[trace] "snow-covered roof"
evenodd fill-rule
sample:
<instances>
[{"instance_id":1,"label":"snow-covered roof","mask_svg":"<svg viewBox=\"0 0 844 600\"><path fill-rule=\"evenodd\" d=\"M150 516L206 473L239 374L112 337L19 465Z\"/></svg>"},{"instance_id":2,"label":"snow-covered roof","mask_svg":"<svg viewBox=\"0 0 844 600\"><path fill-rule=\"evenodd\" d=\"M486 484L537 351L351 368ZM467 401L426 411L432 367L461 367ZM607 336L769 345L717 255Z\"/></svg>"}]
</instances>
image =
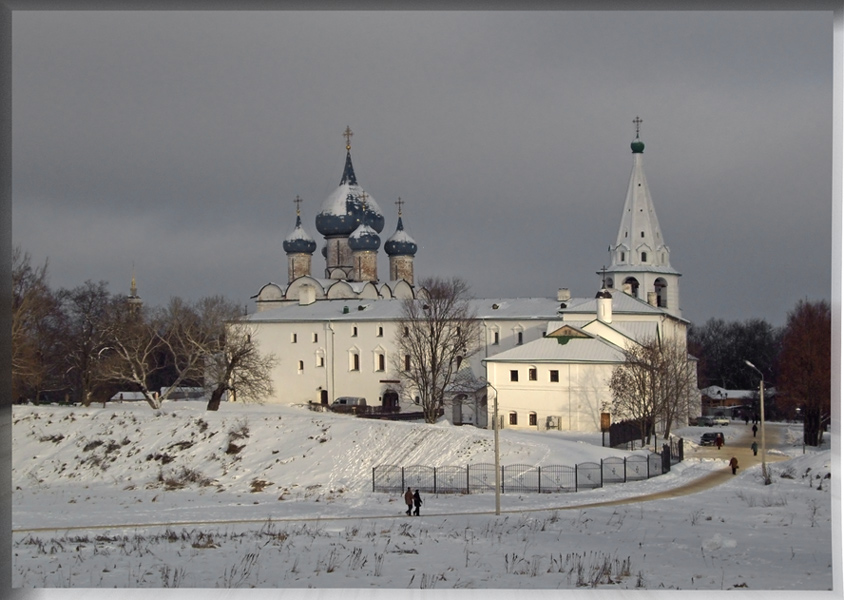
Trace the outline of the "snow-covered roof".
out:
<instances>
[{"instance_id":1,"label":"snow-covered roof","mask_svg":"<svg viewBox=\"0 0 844 600\"><path fill-rule=\"evenodd\" d=\"M714 385L700 389L700 393L710 398L719 399L723 398L724 399L739 400L749 398L759 392L758 388L749 390L726 389L716 385ZM765 391L766 396L775 392L774 388L767 388L766 386Z\"/></svg>"},{"instance_id":2,"label":"snow-covered roof","mask_svg":"<svg viewBox=\"0 0 844 600\"><path fill-rule=\"evenodd\" d=\"M600 338L590 336L582 338L570 338L565 344L556 338L547 337L524 344L485 359L485 362L567 363L571 362L582 363L624 363L624 354L622 349Z\"/></svg>"}]
</instances>

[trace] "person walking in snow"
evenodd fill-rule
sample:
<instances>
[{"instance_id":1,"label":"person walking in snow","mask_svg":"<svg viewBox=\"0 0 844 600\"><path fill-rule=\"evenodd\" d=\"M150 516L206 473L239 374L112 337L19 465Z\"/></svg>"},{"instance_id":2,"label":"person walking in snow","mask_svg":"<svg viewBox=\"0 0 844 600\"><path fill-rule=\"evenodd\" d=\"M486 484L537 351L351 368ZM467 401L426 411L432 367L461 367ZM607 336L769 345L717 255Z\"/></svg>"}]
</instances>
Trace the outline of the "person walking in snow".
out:
<instances>
[{"instance_id":1,"label":"person walking in snow","mask_svg":"<svg viewBox=\"0 0 844 600\"><path fill-rule=\"evenodd\" d=\"M752 428L753 436L755 439L758 429L756 424L754 424Z\"/></svg>"},{"instance_id":2,"label":"person walking in snow","mask_svg":"<svg viewBox=\"0 0 844 600\"><path fill-rule=\"evenodd\" d=\"M404 497L407 507L406 515L411 516L411 511L413 507L414 498L414 494L412 492L409 486L406 492L405 491Z\"/></svg>"},{"instance_id":3,"label":"person walking in snow","mask_svg":"<svg viewBox=\"0 0 844 600\"><path fill-rule=\"evenodd\" d=\"M423 502L419 493L418 488L412 496L412 500L415 507L413 514L415 516L420 516L420 508Z\"/></svg>"},{"instance_id":4,"label":"person walking in snow","mask_svg":"<svg viewBox=\"0 0 844 600\"><path fill-rule=\"evenodd\" d=\"M720 450L724 442L722 435L720 433L716 435L716 445L718 450Z\"/></svg>"},{"instance_id":5,"label":"person walking in snow","mask_svg":"<svg viewBox=\"0 0 844 600\"><path fill-rule=\"evenodd\" d=\"M755 441L751 444L751 448L753 452L754 456L758 455L757 454L758 448L757 442Z\"/></svg>"},{"instance_id":6,"label":"person walking in snow","mask_svg":"<svg viewBox=\"0 0 844 600\"><path fill-rule=\"evenodd\" d=\"M732 474L735 475L738 468L738 461L736 457L732 457L729 463L729 467L730 466L732 470Z\"/></svg>"}]
</instances>

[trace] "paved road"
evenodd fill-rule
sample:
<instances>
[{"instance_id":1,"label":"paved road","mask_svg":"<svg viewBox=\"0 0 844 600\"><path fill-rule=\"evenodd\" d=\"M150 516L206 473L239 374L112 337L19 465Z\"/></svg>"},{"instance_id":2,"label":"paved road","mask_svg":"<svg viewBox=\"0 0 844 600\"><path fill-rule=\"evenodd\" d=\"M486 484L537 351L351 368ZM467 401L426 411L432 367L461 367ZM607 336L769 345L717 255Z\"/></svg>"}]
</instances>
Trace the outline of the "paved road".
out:
<instances>
[{"instance_id":1,"label":"paved road","mask_svg":"<svg viewBox=\"0 0 844 600\"><path fill-rule=\"evenodd\" d=\"M754 439L751 427L734 421L728 428L741 428L741 434L719 450L714 446L701 446L685 452L685 458L716 458L729 461L732 456L738 458L739 470L761 464L762 457L760 433ZM687 484L660 492L621 499L580 505L566 508L579 508L625 504L689 495L720 485L733 476L730 468L726 465L721 469ZM787 460L787 456L780 454L771 454L770 449L783 445L783 427L770 425L766 426L766 444L767 448L766 463ZM759 445L758 455L754 456L750 446L755 439Z\"/></svg>"},{"instance_id":2,"label":"paved road","mask_svg":"<svg viewBox=\"0 0 844 600\"><path fill-rule=\"evenodd\" d=\"M584 508L610 506L643 502L689 495L718 486L733 476L726 462L723 468L681 486L659 492L619 499L565 506L506 510L500 510L501 514L512 514L561 510L579 510ZM758 456L754 456L750 447L754 439L751 428L735 421L728 427L741 429L741 433L719 450L715 447L700 447L686 450L686 458L716 458L728 461L733 455L739 460L739 470L761 463L762 455L760 447ZM89 526L53 527L13 529L13 533L28 533L58 531L121 529L207 525L222 525L260 523L266 523L268 518L255 519L207 520L201 521L180 521L156 523L132 523ZM303 522L358 521L368 519L387 519L406 518L404 513L387 515L325 516L309 518L274 518L269 520L273 522ZM766 439L768 450L767 459L768 463L786 460L787 456L780 454L771 454L770 449L783 445L783 427L769 424L766 428ZM482 515L493 515L495 511L474 511L470 513L427 513L425 517L456 516L463 514Z\"/></svg>"}]
</instances>

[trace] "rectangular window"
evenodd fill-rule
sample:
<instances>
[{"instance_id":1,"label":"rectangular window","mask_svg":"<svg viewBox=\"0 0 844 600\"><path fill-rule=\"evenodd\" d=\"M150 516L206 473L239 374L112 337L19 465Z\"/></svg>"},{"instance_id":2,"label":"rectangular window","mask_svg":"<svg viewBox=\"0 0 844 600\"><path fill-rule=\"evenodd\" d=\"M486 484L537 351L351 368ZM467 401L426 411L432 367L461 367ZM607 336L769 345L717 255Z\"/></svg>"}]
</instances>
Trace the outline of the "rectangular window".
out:
<instances>
[{"instance_id":1,"label":"rectangular window","mask_svg":"<svg viewBox=\"0 0 844 600\"><path fill-rule=\"evenodd\" d=\"M358 330L357 326L353 326L352 329L351 337L357 337L358 334Z\"/></svg>"},{"instance_id":2,"label":"rectangular window","mask_svg":"<svg viewBox=\"0 0 844 600\"><path fill-rule=\"evenodd\" d=\"M385 355L383 354L378 354L377 357L378 371L385 371Z\"/></svg>"},{"instance_id":3,"label":"rectangular window","mask_svg":"<svg viewBox=\"0 0 844 600\"><path fill-rule=\"evenodd\" d=\"M319 367L324 367L325 364L324 361L325 360L323 356L319 355L316 360L316 366Z\"/></svg>"},{"instance_id":4,"label":"rectangular window","mask_svg":"<svg viewBox=\"0 0 844 600\"><path fill-rule=\"evenodd\" d=\"M535 368L530 368L529 371L529 380L532 381L536 381L537 379L537 369Z\"/></svg>"},{"instance_id":5,"label":"rectangular window","mask_svg":"<svg viewBox=\"0 0 844 600\"><path fill-rule=\"evenodd\" d=\"M300 361L302 360L298 361L298 369L299 373L302 373L304 369L304 361Z\"/></svg>"},{"instance_id":6,"label":"rectangular window","mask_svg":"<svg viewBox=\"0 0 844 600\"><path fill-rule=\"evenodd\" d=\"M517 341L517 345L522 345L523 343L523 332L519 331L521 332L518 332Z\"/></svg>"},{"instance_id":7,"label":"rectangular window","mask_svg":"<svg viewBox=\"0 0 844 600\"><path fill-rule=\"evenodd\" d=\"M537 424L537 417L536 413L530 413L529 418L529 425L532 426L536 426Z\"/></svg>"},{"instance_id":8,"label":"rectangular window","mask_svg":"<svg viewBox=\"0 0 844 600\"><path fill-rule=\"evenodd\" d=\"M313 343L318 343L318 333L313 333L312 340Z\"/></svg>"},{"instance_id":9,"label":"rectangular window","mask_svg":"<svg viewBox=\"0 0 844 600\"><path fill-rule=\"evenodd\" d=\"M498 345L499 343L499 333L500 332L496 331L493 334L493 345Z\"/></svg>"},{"instance_id":10,"label":"rectangular window","mask_svg":"<svg viewBox=\"0 0 844 600\"><path fill-rule=\"evenodd\" d=\"M509 413L509 424L512 425L517 425L518 423L517 414L516 412L513 412Z\"/></svg>"},{"instance_id":11,"label":"rectangular window","mask_svg":"<svg viewBox=\"0 0 844 600\"><path fill-rule=\"evenodd\" d=\"M511 370L510 373L510 381L513 382L518 382L518 370Z\"/></svg>"},{"instance_id":12,"label":"rectangular window","mask_svg":"<svg viewBox=\"0 0 844 600\"><path fill-rule=\"evenodd\" d=\"M297 335L296 333L292 333L291 338L291 343L297 343Z\"/></svg>"},{"instance_id":13,"label":"rectangular window","mask_svg":"<svg viewBox=\"0 0 844 600\"><path fill-rule=\"evenodd\" d=\"M360 356L357 354L353 354L352 357L352 371L359 371L360 369Z\"/></svg>"},{"instance_id":14,"label":"rectangular window","mask_svg":"<svg viewBox=\"0 0 844 600\"><path fill-rule=\"evenodd\" d=\"M551 370L550 373L550 381L553 382L559 382L559 371L557 370Z\"/></svg>"},{"instance_id":15,"label":"rectangular window","mask_svg":"<svg viewBox=\"0 0 844 600\"><path fill-rule=\"evenodd\" d=\"M409 355L405 355L404 360L404 370L406 371L410 371L411 369L411 356Z\"/></svg>"},{"instance_id":16,"label":"rectangular window","mask_svg":"<svg viewBox=\"0 0 844 600\"><path fill-rule=\"evenodd\" d=\"M377 331L377 337L383 337L383 327L381 326L379 326Z\"/></svg>"}]
</instances>

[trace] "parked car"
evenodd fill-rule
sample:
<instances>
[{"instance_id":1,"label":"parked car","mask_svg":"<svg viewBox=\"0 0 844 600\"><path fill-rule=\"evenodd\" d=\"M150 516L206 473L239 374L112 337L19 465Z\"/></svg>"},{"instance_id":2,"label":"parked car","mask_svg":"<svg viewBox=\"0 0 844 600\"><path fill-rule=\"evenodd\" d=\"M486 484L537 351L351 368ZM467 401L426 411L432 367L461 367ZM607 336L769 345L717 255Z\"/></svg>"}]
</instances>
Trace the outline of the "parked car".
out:
<instances>
[{"instance_id":1,"label":"parked car","mask_svg":"<svg viewBox=\"0 0 844 600\"><path fill-rule=\"evenodd\" d=\"M337 412L366 412L366 399L362 397L352 397L342 396L335 399L331 406L331 410Z\"/></svg>"},{"instance_id":2,"label":"parked car","mask_svg":"<svg viewBox=\"0 0 844 600\"><path fill-rule=\"evenodd\" d=\"M724 416L716 416L712 418L712 424L716 426L728 426L731 420Z\"/></svg>"},{"instance_id":3,"label":"parked car","mask_svg":"<svg viewBox=\"0 0 844 600\"><path fill-rule=\"evenodd\" d=\"M713 417L707 416L701 416L696 419L696 426L703 426L712 427L714 424Z\"/></svg>"},{"instance_id":4,"label":"parked car","mask_svg":"<svg viewBox=\"0 0 844 600\"><path fill-rule=\"evenodd\" d=\"M708 432L701 435L700 446L711 446L715 445L717 438L720 434L723 438L723 435L721 432Z\"/></svg>"}]
</instances>

